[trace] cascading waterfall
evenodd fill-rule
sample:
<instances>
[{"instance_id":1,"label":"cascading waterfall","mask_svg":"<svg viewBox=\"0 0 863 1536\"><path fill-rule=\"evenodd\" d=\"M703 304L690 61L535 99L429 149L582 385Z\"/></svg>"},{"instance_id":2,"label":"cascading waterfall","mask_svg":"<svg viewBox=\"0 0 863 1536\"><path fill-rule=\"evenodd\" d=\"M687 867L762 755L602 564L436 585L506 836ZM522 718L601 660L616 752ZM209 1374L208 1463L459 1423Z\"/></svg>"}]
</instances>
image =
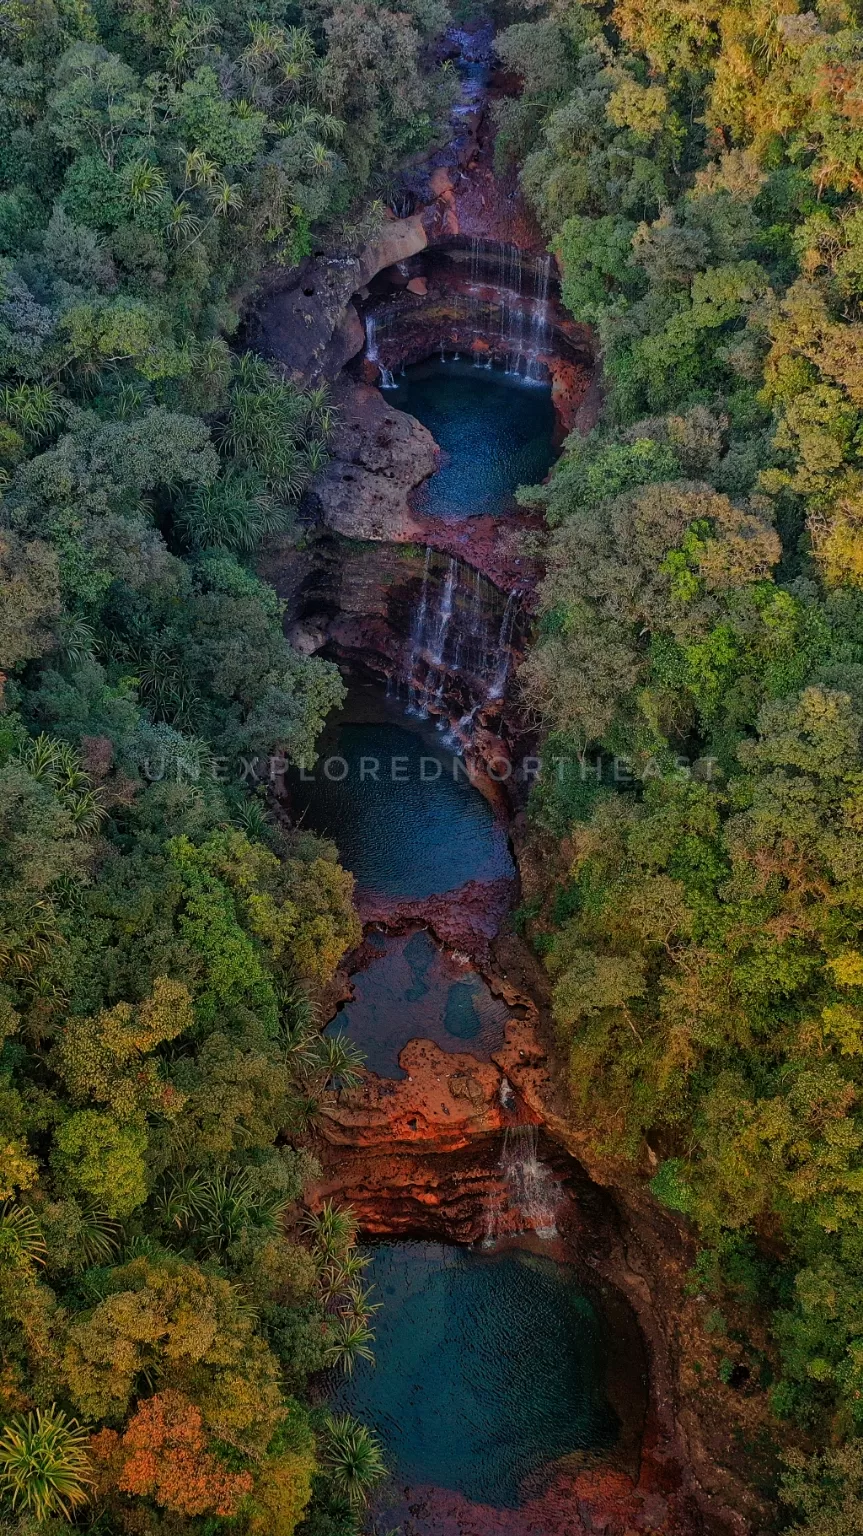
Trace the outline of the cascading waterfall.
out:
<instances>
[{"instance_id":1,"label":"cascading waterfall","mask_svg":"<svg viewBox=\"0 0 863 1536\"><path fill-rule=\"evenodd\" d=\"M539 355L548 348L549 337L548 300L551 271L551 255L547 254L542 257L537 266L535 276L535 290L532 308L530 335L526 374L527 378L536 381L541 379Z\"/></svg>"},{"instance_id":2,"label":"cascading waterfall","mask_svg":"<svg viewBox=\"0 0 863 1536\"><path fill-rule=\"evenodd\" d=\"M488 694L488 701L503 699L508 679L511 659L511 647L516 617L518 610L518 593L512 592L508 597L501 623L498 639L499 657L497 667Z\"/></svg>"},{"instance_id":3,"label":"cascading waterfall","mask_svg":"<svg viewBox=\"0 0 863 1536\"><path fill-rule=\"evenodd\" d=\"M458 561L454 556L450 556L448 563L441 602L435 620L430 660L433 666L439 667L443 660L448 628L453 612L453 598L456 584Z\"/></svg>"},{"instance_id":4,"label":"cascading waterfall","mask_svg":"<svg viewBox=\"0 0 863 1536\"><path fill-rule=\"evenodd\" d=\"M435 670L439 671L439 681L434 696L434 703L439 709L442 703L446 680L446 674L442 667L448 633L453 612L458 563L455 557L450 557L435 629L430 660L431 664L427 677L425 707L427 713L430 700L429 695L429 682Z\"/></svg>"},{"instance_id":5,"label":"cascading waterfall","mask_svg":"<svg viewBox=\"0 0 863 1536\"><path fill-rule=\"evenodd\" d=\"M397 388L393 376L392 371L381 363L379 351L377 317L373 314L368 312L365 318L366 338L366 360L375 363L379 370L379 383L381 388L388 389Z\"/></svg>"},{"instance_id":6,"label":"cascading waterfall","mask_svg":"<svg viewBox=\"0 0 863 1536\"><path fill-rule=\"evenodd\" d=\"M478 238L474 236L471 240L470 275L470 281L472 286L476 286L479 282L480 260L480 242Z\"/></svg>"},{"instance_id":7,"label":"cascading waterfall","mask_svg":"<svg viewBox=\"0 0 863 1536\"><path fill-rule=\"evenodd\" d=\"M500 337L508 352L507 371L518 372L518 360L521 353L521 344L524 321L523 309L520 303L522 270L520 252L517 246L500 243Z\"/></svg>"},{"instance_id":8,"label":"cascading waterfall","mask_svg":"<svg viewBox=\"0 0 863 1536\"><path fill-rule=\"evenodd\" d=\"M412 713L422 713L422 707L412 680L416 669L416 664L424 648L429 602L429 583L432 553L431 546L426 546L420 601L411 630L410 645L407 668L408 684L408 711Z\"/></svg>"},{"instance_id":9,"label":"cascading waterfall","mask_svg":"<svg viewBox=\"0 0 863 1536\"><path fill-rule=\"evenodd\" d=\"M485 1241L490 1244L505 1231L533 1232L542 1239L551 1239L557 1235L556 1217L561 1198L561 1189L552 1171L539 1155L537 1125L520 1124L506 1129L498 1166L502 1174L506 1197L504 1206L490 1205L487 1215ZM512 1228L513 1215L519 1224Z\"/></svg>"},{"instance_id":10,"label":"cascading waterfall","mask_svg":"<svg viewBox=\"0 0 863 1536\"><path fill-rule=\"evenodd\" d=\"M440 556L436 567L433 549L427 546L418 601L405 654L404 671L408 680L408 712L426 719L430 713L438 714L443 729L447 680L453 676L474 680L475 702L449 734L459 743L470 733L476 713L487 703L503 698L509 673L513 635L519 604L518 594L510 593L501 615L499 590L475 567L467 566L454 556Z\"/></svg>"},{"instance_id":11,"label":"cascading waterfall","mask_svg":"<svg viewBox=\"0 0 863 1536\"><path fill-rule=\"evenodd\" d=\"M488 304L482 297L483 288L493 289L496 295L498 350L505 354L507 372L530 382L543 382L544 374L540 358L548 349L551 336L549 296L553 268L551 255L547 253L533 260L532 269L519 247L513 243L471 237L469 249L458 254L455 259L464 263L468 272L467 292L455 295L454 308L458 323L479 335L484 329L481 314ZM491 366L490 359L485 361L477 358L476 366Z\"/></svg>"}]
</instances>

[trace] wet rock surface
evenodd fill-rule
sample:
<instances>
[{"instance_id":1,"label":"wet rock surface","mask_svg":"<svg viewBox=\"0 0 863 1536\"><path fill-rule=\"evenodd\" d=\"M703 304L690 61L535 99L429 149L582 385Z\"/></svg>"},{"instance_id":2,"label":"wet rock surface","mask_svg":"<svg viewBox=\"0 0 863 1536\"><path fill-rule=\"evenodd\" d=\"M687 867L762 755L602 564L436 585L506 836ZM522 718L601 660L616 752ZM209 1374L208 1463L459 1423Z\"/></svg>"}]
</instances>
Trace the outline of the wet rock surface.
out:
<instances>
[{"instance_id":1,"label":"wet rock surface","mask_svg":"<svg viewBox=\"0 0 863 1536\"><path fill-rule=\"evenodd\" d=\"M429 241L422 213L407 218L386 220L380 233L357 255L338 257L326 254L310 257L291 270L271 272L246 322L246 341L283 368L288 376L303 384L334 380L348 361L360 351L364 342L364 328L352 299L378 272L421 251Z\"/></svg>"}]
</instances>

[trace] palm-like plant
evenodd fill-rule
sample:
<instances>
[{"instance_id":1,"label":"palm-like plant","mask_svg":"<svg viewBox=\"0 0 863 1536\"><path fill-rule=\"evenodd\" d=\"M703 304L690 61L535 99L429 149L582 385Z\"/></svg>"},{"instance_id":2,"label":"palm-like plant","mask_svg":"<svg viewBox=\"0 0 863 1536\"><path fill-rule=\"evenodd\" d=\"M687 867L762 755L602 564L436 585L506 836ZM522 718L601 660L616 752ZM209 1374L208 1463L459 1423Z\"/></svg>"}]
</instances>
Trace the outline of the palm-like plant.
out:
<instances>
[{"instance_id":1,"label":"palm-like plant","mask_svg":"<svg viewBox=\"0 0 863 1536\"><path fill-rule=\"evenodd\" d=\"M146 648L127 646L123 648L122 659L134 669L134 681L141 699L146 703L153 718L183 729L193 725L198 703L198 696L184 673L176 654L152 640Z\"/></svg>"},{"instance_id":2,"label":"palm-like plant","mask_svg":"<svg viewBox=\"0 0 863 1536\"><path fill-rule=\"evenodd\" d=\"M185 1234L200 1216L203 1205L204 1174L199 1170L176 1172L170 1175L155 1196L154 1207L157 1220L162 1228L172 1228Z\"/></svg>"},{"instance_id":3,"label":"palm-like plant","mask_svg":"<svg viewBox=\"0 0 863 1536\"><path fill-rule=\"evenodd\" d=\"M95 789L85 789L77 792L66 797L66 804L77 835L81 837L93 836L107 815L107 811L101 800L99 791Z\"/></svg>"},{"instance_id":4,"label":"palm-like plant","mask_svg":"<svg viewBox=\"0 0 863 1536\"><path fill-rule=\"evenodd\" d=\"M369 1318L381 1308L382 1304L371 1300L375 1287L361 1285L359 1278L354 1278L343 1288L339 1309L342 1315L350 1318L356 1322L367 1322ZM364 1267L370 1261L367 1256L354 1253L348 1257L361 1259Z\"/></svg>"},{"instance_id":5,"label":"palm-like plant","mask_svg":"<svg viewBox=\"0 0 863 1536\"><path fill-rule=\"evenodd\" d=\"M0 974L7 980L20 980L33 977L57 943L61 941L52 904L45 898L18 901L13 920L10 915L0 918Z\"/></svg>"},{"instance_id":6,"label":"palm-like plant","mask_svg":"<svg viewBox=\"0 0 863 1536\"><path fill-rule=\"evenodd\" d=\"M225 218L233 211L237 211L242 208L244 199L241 185L237 183L229 183L226 178L221 178L217 184L210 190L209 196L214 215L219 218Z\"/></svg>"},{"instance_id":7,"label":"palm-like plant","mask_svg":"<svg viewBox=\"0 0 863 1536\"><path fill-rule=\"evenodd\" d=\"M79 666L92 655L96 644L96 635L94 629L80 616L72 614L64 614L56 626L58 645L58 652L63 661L72 669Z\"/></svg>"},{"instance_id":8,"label":"palm-like plant","mask_svg":"<svg viewBox=\"0 0 863 1536\"><path fill-rule=\"evenodd\" d=\"M221 1253L238 1238L244 1229L251 1227L275 1232L289 1201L276 1190L262 1189L252 1169L240 1168L229 1173L219 1170L208 1176L204 1182L200 1230L201 1239L211 1254Z\"/></svg>"},{"instance_id":9,"label":"palm-like plant","mask_svg":"<svg viewBox=\"0 0 863 1536\"><path fill-rule=\"evenodd\" d=\"M222 447L237 460L262 475L275 496L284 504L299 500L313 474L326 463L326 440L334 425L334 414L327 402L326 388L303 392L276 377L265 363L248 353L239 362L228 415L220 430Z\"/></svg>"},{"instance_id":10,"label":"palm-like plant","mask_svg":"<svg viewBox=\"0 0 863 1536\"><path fill-rule=\"evenodd\" d=\"M38 441L49 434L64 418L60 398L55 389L48 385L40 384L22 383L14 387L6 387L0 396L0 408L6 418L34 441Z\"/></svg>"},{"instance_id":11,"label":"palm-like plant","mask_svg":"<svg viewBox=\"0 0 863 1536\"><path fill-rule=\"evenodd\" d=\"M246 797L236 808L233 813L233 821L250 839L261 842L266 840L270 827L265 807L260 800Z\"/></svg>"},{"instance_id":12,"label":"palm-like plant","mask_svg":"<svg viewBox=\"0 0 863 1536\"><path fill-rule=\"evenodd\" d=\"M147 211L159 206L164 199L167 184L165 176L159 168L143 158L138 158L127 163L123 169L124 188L127 202L132 211Z\"/></svg>"},{"instance_id":13,"label":"palm-like plant","mask_svg":"<svg viewBox=\"0 0 863 1536\"><path fill-rule=\"evenodd\" d=\"M211 36L218 28L216 13L210 6L198 5L194 10L179 16L170 30L167 58L169 67L176 78L181 79L191 74Z\"/></svg>"},{"instance_id":14,"label":"palm-like plant","mask_svg":"<svg viewBox=\"0 0 863 1536\"><path fill-rule=\"evenodd\" d=\"M343 1255L328 1260L319 1272L318 1281L318 1288L321 1299L328 1303L335 1301L344 1304L345 1299L353 1294L355 1287L360 1291L359 1281L371 1261L369 1256L356 1249L351 1249ZM369 1295L372 1288L367 1288L363 1295ZM378 1310L374 1308L366 1309L366 1316L370 1310Z\"/></svg>"},{"instance_id":15,"label":"palm-like plant","mask_svg":"<svg viewBox=\"0 0 863 1536\"><path fill-rule=\"evenodd\" d=\"M92 1208L82 1210L77 1246L79 1255L78 1266L82 1269L93 1267L102 1267L110 1264L119 1249L122 1233L122 1229L119 1223L101 1211Z\"/></svg>"},{"instance_id":16,"label":"palm-like plant","mask_svg":"<svg viewBox=\"0 0 863 1536\"><path fill-rule=\"evenodd\" d=\"M354 1044L344 1031L329 1035L319 1035L309 1044L304 1063L304 1070L309 1078L338 1089L356 1087L362 1080L362 1070L365 1058L361 1049Z\"/></svg>"},{"instance_id":17,"label":"palm-like plant","mask_svg":"<svg viewBox=\"0 0 863 1536\"><path fill-rule=\"evenodd\" d=\"M218 176L218 165L207 156L203 150L196 148L186 152L181 152L181 160L186 187L209 188L214 185Z\"/></svg>"},{"instance_id":18,"label":"palm-like plant","mask_svg":"<svg viewBox=\"0 0 863 1536\"><path fill-rule=\"evenodd\" d=\"M365 1504L374 1488L386 1475L387 1470L381 1445L374 1433L349 1414L327 1417L326 1424L327 1438L324 1457L326 1467L338 1492L355 1508Z\"/></svg>"},{"instance_id":19,"label":"palm-like plant","mask_svg":"<svg viewBox=\"0 0 863 1536\"><path fill-rule=\"evenodd\" d=\"M265 21L251 21L249 27L251 40L240 56L240 63L255 72L269 70L277 63L290 57L290 48L288 39L283 29Z\"/></svg>"},{"instance_id":20,"label":"palm-like plant","mask_svg":"<svg viewBox=\"0 0 863 1536\"><path fill-rule=\"evenodd\" d=\"M208 1173L198 1171L171 1175L156 1198L156 1211L162 1227L174 1228L198 1250L212 1257L220 1255L249 1227L275 1232L288 1202L278 1191L262 1189L253 1169L242 1168L227 1172L221 1169Z\"/></svg>"},{"instance_id":21,"label":"palm-like plant","mask_svg":"<svg viewBox=\"0 0 863 1536\"><path fill-rule=\"evenodd\" d=\"M280 1033L279 1038L285 1061L294 1068L298 1077L307 1076L308 1065L313 1057L315 1042L318 1038L320 1026L317 1010L306 992L301 986L283 986L278 993L280 1012Z\"/></svg>"},{"instance_id":22,"label":"palm-like plant","mask_svg":"<svg viewBox=\"0 0 863 1536\"><path fill-rule=\"evenodd\" d=\"M286 1124L293 1134L299 1136L308 1134L318 1125L321 1109L321 1104L318 1097L310 1093L294 1094L290 1100L286 1116Z\"/></svg>"},{"instance_id":23,"label":"palm-like plant","mask_svg":"<svg viewBox=\"0 0 863 1536\"><path fill-rule=\"evenodd\" d=\"M0 1435L0 1495L15 1511L30 1514L41 1522L55 1516L70 1518L74 1511L88 1501L87 1488L95 1482L86 1449L88 1433L55 1407L12 1419Z\"/></svg>"},{"instance_id":24,"label":"palm-like plant","mask_svg":"<svg viewBox=\"0 0 863 1536\"><path fill-rule=\"evenodd\" d=\"M374 1364L374 1356L371 1346L375 1337L364 1319L357 1319L348 1314L341 1313L327 1318L326 1364L342 1369L348 1376L352 1373L357 1360L361 1358Z\"/></svg>"},{"instance_id":25,"label":"palm-like plant","mask_svg":"<svg viewBox=\"0 0 863 1536\"><path fill-rule=\"evenodd\" d=\"M328 460L328 456L325 442L321 439L313 438L305 444L303 459L309 476L316 474L325 466Z\"/></svg>"},{"instance_id":26,"label":"palm-like plant","mask_svg":"<svg viewBox=\"0 0 863 1536\"><path fill-rule=\"evenodd\" d=\"M6 1263L17 1261L39 1265L44 1264L47 1257L47 1247L37 1217L29 1207L19 1205L8 1199L0 1208L0 1250Z\"/></svg>"},{"instance_id":27,"label":"palm-like plant","mask_svg":"<svg viewBox=\"0 0 863 1536\"><path fill-rule=\"evenodd\" d=\"M169 239L176 244L190 243L198 237L202 230L202 224L187 201L183 197L173 201L168 209L166 231Z\"/></svg>"},{"instance_id":28,"label":"palm-like plant","mask_svg":"<svg viewBox=\"0 0 863 1536\"><path fill-rule=\"evenodd\" d=\"M127 420L140 414L149 403L148 389L139 382L121 380L118 384L113 400L114 413L119 420Z\"/></svg>"},{"instance_id":29,"label":"palm-like plant","mask_svg":"<svg viewBox=\"0 0 863 1536\"><path fill-rule=\"evenodd\" d=\"M241 472L229 473L212 485L199 487L177 512L175 521L189 543L197 549L222 548L235 552L249 553L255 550L265 536L282 528L285 522L285 511L265 491L257 479Z\"/></svg>"},{"instance_id":30,"label":"palm-like plant","mask_svg":"<svg viewBox=\"0 0 863 1536\"><path fill-rule=\"evenodd\" d=\"M19 757L34 778L53 789L70 815L75 831L81 836L92 836L107 813L103 804L100 789L92 787L90 776L82 766L79 755L71 745L42 734L28 741L19 750Z\"/></svg>"},{"instance_id":31,"label":"palm-like plant","mask_svg":"<svg viewBox=\"0 0 863 1536\"><path fill-rule=\"evenodd\" d=\"M331 1199L322 1204L320 1211L307 1213L303 1223L304 1229L311 1238L313 1254L322 1270L331 1259L343 1257L354 1245L357 1233L357 1219L351 1206L337 1206Z\"/></svg>"}]
</instances>

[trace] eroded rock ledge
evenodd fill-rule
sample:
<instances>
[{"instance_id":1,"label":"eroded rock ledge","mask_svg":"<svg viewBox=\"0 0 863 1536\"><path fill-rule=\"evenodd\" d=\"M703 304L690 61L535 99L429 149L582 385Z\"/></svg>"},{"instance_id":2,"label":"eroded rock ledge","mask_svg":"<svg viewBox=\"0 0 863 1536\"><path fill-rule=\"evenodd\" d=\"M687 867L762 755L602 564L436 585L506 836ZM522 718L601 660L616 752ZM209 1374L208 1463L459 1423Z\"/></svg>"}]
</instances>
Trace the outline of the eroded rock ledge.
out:
<instances>
[{"instance_id":1,"label":"eroded rock ledge","mask_svg":"<svg viewBox=\"0 0 863 1536\"><path fill-rule=\"evenodd\" d=\"M631 1536L634 1531L686 1536L760 1531L768 1512L740 1472L740 1440L757 1436L765 1418L760 1398L745 1398L716 1379L707 1324L709 1306L686 1285L697 1252L694 1238L683 1222L659 1208L629 1166L597 1157L571 1109L550 1044L546 978L533 956L513 933L472 932L457 892L423 914L433 936L464 954L514 1010L490 1063L443 1051L430 1041L412 1040L398 1058L407 1077L394 1081L368 1074L359 1089L331 1096L323 1108L319 1152L323 1171L314 1199L335 1197L353 1204L365 1232L380 1236L427 1236L469 1243L483 1238L492 1208L498 1237L517 1221L508 1221L508 1193L500 1163L503 1134L516 1122L540 1126L545 1156L569 1194L561 1224L563 1238L589 1272L624 1296L636 1316L649 1356L650 1408L638 1472L631 1477L615 1472L562 1474L538 1495L532 1516L545 1536ZM424 1490L423 1536L507 1531L503 1516L437 1490ZM415 924L419 906L385 915L382 905L363 914L395 932ZM525 1508L512 1532L524 1531Z\"/></svg>"}]
</instances>

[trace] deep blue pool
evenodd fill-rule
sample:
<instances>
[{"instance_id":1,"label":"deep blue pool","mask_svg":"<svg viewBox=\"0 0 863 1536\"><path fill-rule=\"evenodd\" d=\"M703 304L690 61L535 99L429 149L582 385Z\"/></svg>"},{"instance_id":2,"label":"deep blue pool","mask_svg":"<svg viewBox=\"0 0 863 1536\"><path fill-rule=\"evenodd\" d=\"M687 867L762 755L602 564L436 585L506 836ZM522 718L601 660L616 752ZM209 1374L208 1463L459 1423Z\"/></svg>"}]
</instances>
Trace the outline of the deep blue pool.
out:
<instances>
[{"instance_id":1,"label":"deep blue pool","mask_svg":"<svg viewBox=\"0 0 863 1536\"><path fill-rule=\"evenodd\" d=\"M374 1246L367 1276L376 1286L382 1307L376 1318L375 1367L361 1361L336 1390L334 1407L351 1411L376 1430L386 1448L397 1485L431 1485L452 1489L479 1503L516 1508L527 1477L573 1451L609 1450L621 1426L604 1390L608 1350L607 1327L571 1267L527 1251L490 1252L427 1242L389 1242Z\"/></svg>"},{"instance_id":2,"label":"deep blue pool","mask_svg":"<svg viewBox=\"0 0 863 1536\"><path fill-rule=\"evenodd\" d=\"M477 367L468 362L434 359L407 368L387 397L400 409L409 412L427 426L446 457L443 466L417 493L416 509L427 514L454 520L480 515L500 515L514 507L514 491L520 484L534 484L544 479L556 455L553 440L555 417L549 385L528 382L496 368Z\"/></svg>"}]
</instances>

